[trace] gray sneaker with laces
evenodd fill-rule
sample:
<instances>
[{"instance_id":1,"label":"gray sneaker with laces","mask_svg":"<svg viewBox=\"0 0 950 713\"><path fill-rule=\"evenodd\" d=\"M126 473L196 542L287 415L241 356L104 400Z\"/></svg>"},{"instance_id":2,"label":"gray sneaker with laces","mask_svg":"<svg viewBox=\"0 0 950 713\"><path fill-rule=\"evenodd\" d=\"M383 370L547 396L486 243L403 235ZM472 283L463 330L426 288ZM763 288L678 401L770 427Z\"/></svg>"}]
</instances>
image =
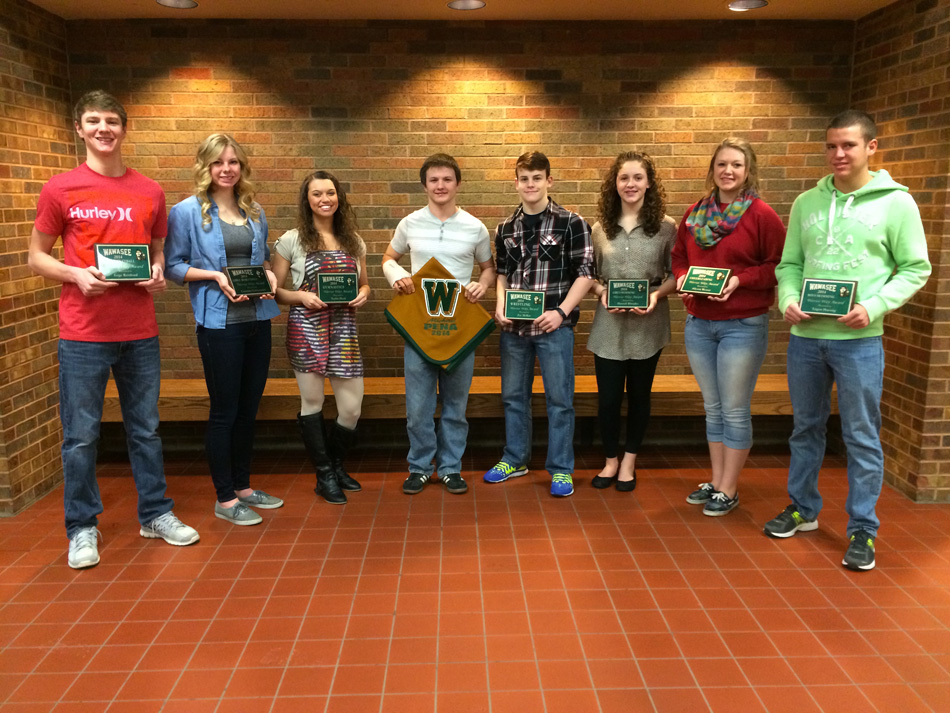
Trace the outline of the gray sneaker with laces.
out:
<instances>
[{"instance_id":1,"label":"gray sneaker with laces","mask_svg":"<svg viewBox=\"0 0 950 713\"><path fill-rule=\"evenodd\" d=\"M69 541L68 566L74 569L82 569L97 565L100 560L98 552L98 540L99 534L96 526L79 529Z\"/></svg>"},{"instance_id":2,"label":"gray sneaker with laces","mask_svg":"<svg viewBox=\"0 0 950 713\"><path fill-rule=\"evenodd\" d=\"M171 545L180 546L185 546L195 543L200 539L197 531L182 522L170 511L141 526L140 535L146 538L162 539Z\"/></svg>"},{"instance_id":3,"label":"gray sneaker with laces","mask_svg":"<svg viewBox=\"0 0 950 713\"><path fill-rule=\"evenodd\" d=\"M690 494L686 499L687 502L691 504L704 504L710 500L712 495L716 490L711 482L700 483L697 489Z\"/></svg>"},{"instance_id":4,"label":"gray sneaker with laces","mask_svg":"<svg viewBox=\"0 0 950 713\"><path fill-rule=\"evenodd\" d=\"M724 493L717 490L712 493L710 498L706 503L702 511L704 515L714 517L723 516L727 514L737 507L739 503L738 492L731 498Z\"/></svg>"},{"instance_id":5,"label":"gray sneaker with laces","mask_svg":"<svg viewBox=\"0 0 950 713\"><path fill-rule=\"evenodd\" d=\"M245 497L237 496L240 503L254 508L265 509L274 509L282 507L285 504L283 500L259 490L254 490L250 495Z\"/></svg>"},{"instance_id":6,"label":"gray sneaker with laces","mask_svg":"<svg viewBox=\"0 0 950 713\"><path fill-rule=\"evenodd\" d=\"M215 517L222 519L237 525L249 526L258 524L262 522L263 518L240 501L228 509L216 501L214 508Z\"/></svg>"}]
</instances>

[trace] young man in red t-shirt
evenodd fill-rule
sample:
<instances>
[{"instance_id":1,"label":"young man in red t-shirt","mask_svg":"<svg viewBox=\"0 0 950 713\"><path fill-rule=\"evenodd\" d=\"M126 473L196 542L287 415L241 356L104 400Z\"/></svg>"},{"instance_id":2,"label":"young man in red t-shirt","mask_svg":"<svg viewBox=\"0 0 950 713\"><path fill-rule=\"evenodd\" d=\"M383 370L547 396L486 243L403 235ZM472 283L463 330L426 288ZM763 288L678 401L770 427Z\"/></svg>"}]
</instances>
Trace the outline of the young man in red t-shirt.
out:
<instances>
[{"instance_id":1,"label":"young man in red t-shirt","mask_svg":"<svg viewBox=\"0 0 950 713\"><path fill-rule=\"evenodd\" d=\"M160 383L160 354L152 293L165 290L163 244L167 228L164 193L158 184L123 164L120 150L126 133L127 114L117 99L102 91L92 91L80 98L74 109L74 126L86 146L86 161L76 169L53 177L41 191L29 247L29 264L35 273L63 284L60 302L59 378L63 447L65 522L69 541L68 565L78 570L99 563L97 517L103 510L95 473L97 446L106 385L111 370L117 384L133 474L138 492L138 514L143 538L161 538L173 545L189 545L200 539L197 532L174 517L172 500L167 497L157 407ZM109 281L96 265L95 244L148 245L151 264L150 279L136 282ZM51 255L58 237L63 240L64 262Z\"/></svg>"}]
</instances>

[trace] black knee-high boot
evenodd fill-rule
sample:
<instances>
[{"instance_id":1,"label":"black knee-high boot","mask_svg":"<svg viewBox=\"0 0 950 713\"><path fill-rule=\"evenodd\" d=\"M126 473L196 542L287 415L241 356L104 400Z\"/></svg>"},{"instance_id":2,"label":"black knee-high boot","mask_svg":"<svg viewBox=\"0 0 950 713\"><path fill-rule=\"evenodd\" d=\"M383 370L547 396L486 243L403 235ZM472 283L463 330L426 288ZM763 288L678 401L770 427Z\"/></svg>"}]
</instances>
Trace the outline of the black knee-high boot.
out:
<instances>
[{"instance_id":1,"label":"black knee-high boot","mask_svg":"<svg viewBox=\"0 0 950 713\"><path fill-rule=\"evenodd\" d=\"M327 452L322 413L316 413L303 416L298 413L297 420L302 439L316 472L316 486L314 491L329 503L334 504L345 504L347 500L340 487L337 476Z\"/></svg>"},{"instance_id":2,"label":"black knee-high boot","mask_svg":"<svg viewBox=\"0 0 950 713\"><path fill-rule=\"evenodd\" d=\"M337 476L340 487L344 490L354 492L361 490L361 485L345 471L344 461L348 452L357 441L357 429L347 429L335 421L327 427L328 434L327 443L331 463Z\"/></svg>"}]
</instances>

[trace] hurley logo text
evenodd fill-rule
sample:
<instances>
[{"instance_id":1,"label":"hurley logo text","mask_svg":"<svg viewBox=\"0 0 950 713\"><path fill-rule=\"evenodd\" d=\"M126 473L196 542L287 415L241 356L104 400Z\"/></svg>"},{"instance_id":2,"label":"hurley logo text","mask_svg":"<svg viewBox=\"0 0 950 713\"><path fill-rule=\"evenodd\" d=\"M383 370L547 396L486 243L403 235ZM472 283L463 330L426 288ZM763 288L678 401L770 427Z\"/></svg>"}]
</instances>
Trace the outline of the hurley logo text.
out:
<instances>
[{"instance_id":1,"label":"hurley logo text","mask_svg":"<svg viewBox=\"0 0 950 713\"><path fill-rule=\"evenodd\" d=\"M72 207L68 213L69 217L73 219L96 219L103 220L108 219L120 221L132 221L131 212L132 208L117 208L113 210L108 210L95 207L86 208Z\"/></svg>"}]
</instances>

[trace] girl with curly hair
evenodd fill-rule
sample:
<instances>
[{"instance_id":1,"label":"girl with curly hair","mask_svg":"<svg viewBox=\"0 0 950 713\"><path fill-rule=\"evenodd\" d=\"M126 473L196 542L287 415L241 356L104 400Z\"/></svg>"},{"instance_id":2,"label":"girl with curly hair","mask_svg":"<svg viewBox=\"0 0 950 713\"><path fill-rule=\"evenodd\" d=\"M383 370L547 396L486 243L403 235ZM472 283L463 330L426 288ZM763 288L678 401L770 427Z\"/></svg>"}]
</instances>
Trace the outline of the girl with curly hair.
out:
<instances>
[{"instance_id":1,"label":"girl with curly hair","mask_svg":"<svg viewBox=\"0 0 950 713\"><path fill-rule=\"evenodd\" d=\"M703 396L712 477L686 498L690 504L703 504L705 516L724 516L738 505L738 479L752 444L751 398L767 348L769 310L775 298L775 269L782 255L786 228L774 210L757 196L757 156L748 141L730 136L717 145L709 164L706 180L707 194L687 211L679 227L673 254L673 271L680 289L690 266L732 269L720 296L689 294L682 296L688 313L685 329L685 346L690 365Z\"/></svg>"},{"instance_id":2,"label":"girl with curly hair","mask_svg":"<svg viewBox=\"0 0 950 713\"><path fill-rule=\"evenodd\" d=\"M603 180L598 206L599 221L591 228L598 281L591 290L599 299L587 346L594 354L599 406L599 422L606 460L604 468L592 481L593 487L603 489L615 484L617 491L628 492L636 488L636 457L649 421L652 383L662 349L671 340L668 296L676 288L671 275L671 250L675 237L675 223L665 212L665 193L652 158L644 152L628 151L618 155ZM613 279L645 279L649 281L648 305L644 308L620 309L607 308L608 281ZM619 458L621 410L625 390L627 395L627 429L623 457Z\"/></svg>"},{"instance_id":3,"label":"girl with curly hair","mask_svg":"<svg viewBox=\"0 0 950 713\"><path fill-rule=\"evenodd\" d=\"M188 283L196 324L197 339L210 400L209 422L206 437L206 452L216 493L215 516L237 525L255 525L263 520L252 508L269 509L282 507L283 500L250 487L250 471L256 415L268 374L271 350L271 319L280 313L272 294L253 298L235 293L224 271L225 266L263 265L273 292L277 280L270 270L267 223L263 210L255 201L248 160L245 150L228 134L212 134L199 145L194 166L194 195L174 206L169 215L168 237L165 247L166 275L178 284Z\"/></svg>"},{"instance_id":4,"label":"girl with curly hair","mask_svg":"<svg viewBox=\"0 0 950 713\"><path fill-rule=\"evenodd\" d=\"M299 190L297 227L281 236L275 246L275 272L278 282L277 301L291 305L287 333L287 349L301 395L301 409L297 419L302 438L316 471L316 493L332 504L346 504L346 491L360 491L362 486L344 470L344 458L355 441L363 394L363 368L356 330L356 310L367 302L370 292L366 268L366 247L357 232L355 215L345 192L334 174L317 170L304 179ZM347 303L327 303L321 300L318 287L320 274L341 272L357 273L357 296ZM322 413L326 377L330 380L337 406L337 419L331 424L325 424ZM288 272L292 278L292 290L284 287Z\"/></svg>"}]
</instances>

